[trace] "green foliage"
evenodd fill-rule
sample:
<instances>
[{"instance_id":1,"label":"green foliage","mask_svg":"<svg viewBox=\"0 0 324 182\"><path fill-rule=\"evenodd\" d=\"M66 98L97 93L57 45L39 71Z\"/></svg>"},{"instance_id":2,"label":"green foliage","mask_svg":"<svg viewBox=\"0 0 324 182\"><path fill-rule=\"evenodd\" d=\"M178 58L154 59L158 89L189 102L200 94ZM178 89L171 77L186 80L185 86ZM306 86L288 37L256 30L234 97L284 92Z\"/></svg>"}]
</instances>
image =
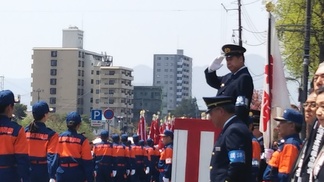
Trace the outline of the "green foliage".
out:
<instances>
[{"instance_id":1,"label":"green foliage","mask_svg":"<svg viewBox=\"0 0 324 182\"><path fill-rule=\"evenodd\" d=\"M27 105L22 104L18 103L19 104L15 104L14 109L14 114L16 119L21 120L25 117L26 117L27 113L26 115Z\"/></svg>"},{"instance_id":2,"label":"green foliage","mask_svg":"<svg viewBox=\"0 0 324 182\"><path fill-rule=\"evenodd\" d=\"M182 99L182 100L178 106L175 109L173 113L175 117L181 117L196 118L200 118L200 114L199 109L197 103L197 99L195 98L191 98L189 99Z\"/></svg>"},{"instance_id":3,"label":"green foliage","mask_svg":"<svg viewBox=\"0 0 324 182\"><path fill-rule=\"evenodd\" d=\"M296 0L292 1L284 0L277 0L277 6L275 12L277 16L277 27L279 35L279 38L282 42L282 52L285 64L291 75L299 79L302 75L303 65L302 67L304 52L305 29L306 5L306 0ZM319 63L324 61L324 30L323 32L324 24L324 1L312 1L312 15L310 49L310 65L309 69L311 77L317 69Z\"/></svg>"},{"instance_id":4,"label":"green foliage","mask_svg":"<svg viewBox=\"0 0 324 182\"><path fill-rule=\"evenodd\" d=\"M58 133L61 133L67 130L67 128L65 120L66 114L50 114L50 115L47 121L46 122L46 126L50 128ZM95 137L92 131L93 131L91 126L90 125L89 118L85 116L83 116L81 125L78 131L78 133L84 133L84 135L89 139L87 140L92 141ZM32 116L29 116L20 121L20 124L25 127L33 121L33 120Z\"/></svg>"}]
</instances>

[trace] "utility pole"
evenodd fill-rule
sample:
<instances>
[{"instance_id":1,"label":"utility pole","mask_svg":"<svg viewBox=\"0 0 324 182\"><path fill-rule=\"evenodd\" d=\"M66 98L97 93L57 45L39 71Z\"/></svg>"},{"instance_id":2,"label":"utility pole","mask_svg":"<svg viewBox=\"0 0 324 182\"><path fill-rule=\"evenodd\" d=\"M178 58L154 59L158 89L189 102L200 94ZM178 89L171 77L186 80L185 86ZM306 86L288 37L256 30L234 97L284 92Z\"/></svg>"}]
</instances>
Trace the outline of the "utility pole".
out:
<instances>
[{"instance_id":1,"label":"utility pole","mask_svg":"<svg viewBox=\"0 0 324 182\"><path fill-rule=\"evenodd\" d=\"M37 102L41 101L40 100L40 92L43 92L43 89L42 91L39 87L36 91L35 89L34 92L37 92Z\"/></svg>"},{"instance_id":2,"label":"utility pole","mask_svg":"<svg viewBox=\"0 0 324 182\"><path fill-rule=\"evenodd\" d=\"M308 80L309 72L310 54L309 56L310 49L310 45L311 17L311 0L307 0L306 3L306 14L305 31L304 50L303 69L303 81L302 79L303 90L301 100L302 98L301 103L305 103L308 93ZM306 138L306 124L307 123L303 122L302 132L301 133L301 137L302 139ZM304 114L304 108L302 108L302 112L304 116L305 112Z\"/></svg>"},{"instance_id":3,"label":"utility pole","mask_svg":"<svg viewBox=\"0 0 324 182\"><path fill-rule=\"evenodd\" d=\"M242 40L242 26L241 22L242 24L241 17L241 9L242 3L241 5L241 0L238 0L238 22L239 20L238 24L239 28L238 26L239 36L239 46L242 46L243 45Z\"/></svg>"}]
</instances>

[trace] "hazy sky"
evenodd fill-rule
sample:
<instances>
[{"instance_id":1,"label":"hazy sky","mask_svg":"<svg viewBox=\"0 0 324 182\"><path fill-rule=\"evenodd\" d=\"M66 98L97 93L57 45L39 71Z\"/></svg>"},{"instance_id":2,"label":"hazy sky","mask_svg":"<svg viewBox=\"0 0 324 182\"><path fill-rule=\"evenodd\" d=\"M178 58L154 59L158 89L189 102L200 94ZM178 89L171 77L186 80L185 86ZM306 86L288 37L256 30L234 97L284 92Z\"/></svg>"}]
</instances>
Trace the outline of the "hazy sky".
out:
<instances>
[{"instance_id":1,"label":"hazy sky","mask_svg":"<svg viewBox=\"0 0 324 182\"><path fill-rule=\"evenodd\" d=\"M238 38L238 17L237 0L133 0L45 0L12 0L2 2L0 9L1 24L0 35L0 75L6 78L30 78L31 73L32 53L32 47L62 47L62 30L71 26L76 26L84 31L84 49L96 52L104 52L114 57L114 66L120 66L132 67L142 64L153 68L153 54L175 54L177 49L184 49L184 54L193 58L193 66L207 66L218 55L223 44L232 43L234 34L234 40ZM260 0L242 0L242 20L244 45L247 49L247 54L256 54L265 58L266 48L267 13ZM259 75L264 72L261 66L260 72L254 74ZM254 60L258 62L265 60Z\"/></svg>"}]
</instances>

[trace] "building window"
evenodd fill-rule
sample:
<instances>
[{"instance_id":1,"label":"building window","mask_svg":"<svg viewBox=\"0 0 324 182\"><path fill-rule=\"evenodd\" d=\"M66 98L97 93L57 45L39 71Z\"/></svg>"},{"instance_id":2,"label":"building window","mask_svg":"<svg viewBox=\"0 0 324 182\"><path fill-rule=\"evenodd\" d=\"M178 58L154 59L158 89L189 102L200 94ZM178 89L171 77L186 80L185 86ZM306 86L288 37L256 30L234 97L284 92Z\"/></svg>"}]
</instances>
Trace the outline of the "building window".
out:
<instances>
[{"instance_id":1,"label":"building window","mask_svg":"<svg viewBox=\"0 0 324 182\"><path fill-rule=\"evenodd\" d=\"M90 93L93 93L93 88L91 88Z\"/></svg>"},{"instance_id":2,"label":"building window","mask_svg":"<svg viewBox=\"0 0 324 182\"><path fill-rule=\"evenodd\" d=\"M51 51L51 57L57 57L57 51Z\"/></svg>"},{"instance_id":3,"label":"building window","mask_svg":"<svg viewBox=\"0 0 324 182\"><path fill-rule=\"evenodd\" d=\"M50 72L51 77L52 76L56 76L57 74L57 70L55 69L51 69Z\"/></svg>"},{"instance_id":4,"label":"building window","mask_svg":"<svg viewBox=\"0 0 324 182\"><path fill-rule=\"evenodd\" d=\"M157 69L157 72L160 72L161 70L162 69Z\"/></svg>"},{"instance_id":5,"label":"building window","mask_svg":"<svg viewBox=\"0 0 324 182\"><path fill-rule=\"evenodd\" d=\"M91 80L91 84L95 83L94 82L92 78Z\"/></svg>"},{"instance_id":6,"label":"building window","mask_svg":"<svg viewBox=\"0 0 324 182\"><path fill-rule=\"evenodd\" d=\"M110 79L109 81L109 85L114 85L115 81L114 79Z\"/></svg>"},{"instance_id":7,"label":"building window","mask_svg":"<svg viewBox=\"0 0 324 182\"><path fill-rule=\"evenodd\" d=\"M109 71L109 75L114 75L115 73L115 71Z\"/></svg>"},{"instance_id":8,"label":"building window","mask_svg":"<svg viewBox=\"0 0 324 182\"><path fill-rule=\"evenodd\" d=\"M90 98L90 103L93 103L93 98Z\"/></svg>"},{"instance_id":9,"label":"building window","mask_svg":"<svg viewBox=\"0 0 324 182\"><path fill-rule=\"evenodd\" d=\"M161 60L161 57L156 58L159 60ZM160 63L158 63L158 66L160 66Z\"/></svg>"},{"instance_id":10,"label":"building window","mask_svg":"<svg viewBox=\"0 0 324 182\"><path fill-rule=\"evenodd\" d=\"M50 85L56 85L56 80L57 79L54 78L50 79Z\"/></svg>"},{"instance_id":11,"label":"building window","mask_svg":"<svg viewBox=\"0 0 324 182\"><path fill-rule=\"evenodd\" d=\"M96 94L99 94L100 92L100 90L98 89L96 89Z\"/></svg>"},{"instance_id":12,"label":"building window","mask_svg":"<svg viewBox=\"0 0 324 182\"><path fill-rule=\"evenodd\" d=\"M81 60L78 60L78 67L81 67Z\"/></svg>"},{"instance_id":13,"label":"building window","mask_svg":"<svg viewBox=\"0 0 324 182\"><path fill-rule=\"evenodd\" d=\"M100 100L101 99L96 99L96 104L99 104Z\"/></svg>"},{"instance_id":14,"label":"building window","mask_svg":"<svg viewBox=\"0 0 324 182\"><path fill-rule=\"evenodd\" d=\"M50 97L50 104L56 104L56 98L54 97Z\"/></svg>"},{"instance_id":15,"label":"building window","mask_svg":"<svg viewBox=\"0 0 324 182\"><path fill-rule=\"evenodd\" d=\"M91 75L93 75L94 71L95 70L91 70Z\"/></svg>"},{"instance_id":16,"label":"building window","mask_svg":"<svg viewBox=\"0 0 324 182\"><path fill-rule=\"evenodd\" d=\"M57 60L51 60L51 66L57 66Z\"/></svg>"},{"instance_id":17,"label":"building window","mask_svg":"<svg viewBox=\"0 0 324 182\"><path fill-rule=\"evenodd\" d=\"M50 94L56 94L56 88L50 88Z\"/></svg>"},{"instance_id":18,"label":"building window","mask_svg":"<svg viewBox=\"0 0 324 182\"><path fill-rule=\"evenodd\" d=\"M99 85L100 84L100 80L96 80L96 85Z\"/></svg>"},{"instance_id":19,"label":"building window","mask_svg":"<svg viewBox=\"0 0 324 182\"><path fill-rule=\"evenodd\" d=\"M112 98L109 99L109 104L114 104L114 99Z\"/></svg>"},{"instance_id":20,"label":"building window","mask_svg":"<svg viewBox=\"0 0 324 182\"><path fill-rule=\"evenodd\" d=\"M98 71L96 71L96 75L99 75L101 73Z\"/></svg>"},{"instance_id":21,"label":"building window","mask_svg":"<svg viewBox=\"0 0 324 182\"><path fill-rule=\"evenodd\" d=\"M113 89L109 89L109 94L114 94L115 90Z\"/></svg>"},{"instance_id":22,"label":"building window","mask_svg":"<svg viewBox=\"0 0 324 182\"><path fill-rule=\"evenodd\" d=\"M168 72L168 69L164 69L165 72Z\"/></svg>"}]
</instances>

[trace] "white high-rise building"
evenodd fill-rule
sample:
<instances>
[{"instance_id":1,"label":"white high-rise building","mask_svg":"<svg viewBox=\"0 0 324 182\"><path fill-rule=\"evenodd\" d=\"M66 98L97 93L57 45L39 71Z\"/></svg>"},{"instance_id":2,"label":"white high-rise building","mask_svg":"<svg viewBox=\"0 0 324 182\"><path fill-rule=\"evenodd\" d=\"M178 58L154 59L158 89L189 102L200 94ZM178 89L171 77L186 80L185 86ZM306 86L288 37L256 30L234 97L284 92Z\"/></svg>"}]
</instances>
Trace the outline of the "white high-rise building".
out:
<instances>
[{"instance_id":1,"label":"white high-rise building","mask_svg":"<svg viewBox=\"0 0 324 182\"><path fill-rule=\"evenodd\" d=\"M169 112L175 109L182 100L183 99L187 99L192 98L192 58L188 57L183 54L183 50L177 50L177 54L155 54L154 56L153 77L154 75L153 82L153 86L160 86L163 88L162 109L162 114L165 115Z\"/></svg>"},{"instance_id":2,"label":"white high-rise building","mask_svg":"<svg viewBox=\"0 0 324 182\"><path fill-rule=\"evenodd\" d=\"M133 108L132 101L133 88L132 83L133 78L132 73L133 70L125 67L116 67L112 66L112 57L99 53L92 52L83 49L83 31L74 26L63 30L63 38L62 47L37 47L33 48L32 78L32 90L31 94L32 98L31 105L39 100L44 100L58 113L65 113L73 111L77 111L81 114L86 114L89 116L92 109L99 109L103 110L109 108L113 109L116 115L126 115L131 118L133 116L129 111ZM125 102L125 98L128 104L118 104ZM113 100L115 102L109 102Z\"/></svg>"}]
</instances>

